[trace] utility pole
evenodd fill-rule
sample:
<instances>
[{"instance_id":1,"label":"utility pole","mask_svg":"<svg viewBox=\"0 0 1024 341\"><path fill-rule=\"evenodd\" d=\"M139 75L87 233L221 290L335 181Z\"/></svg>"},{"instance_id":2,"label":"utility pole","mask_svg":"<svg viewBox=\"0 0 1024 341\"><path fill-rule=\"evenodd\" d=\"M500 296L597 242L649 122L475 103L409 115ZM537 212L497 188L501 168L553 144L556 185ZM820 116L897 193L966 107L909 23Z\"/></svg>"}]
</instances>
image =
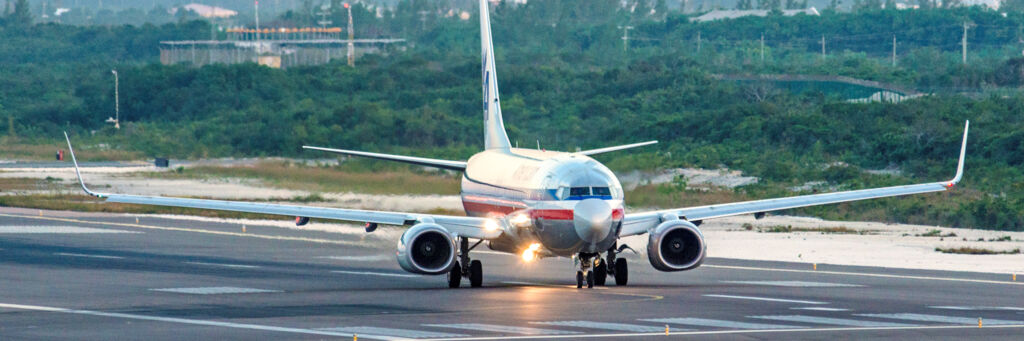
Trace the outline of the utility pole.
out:
<instances>
[{"instance_id":1,"label":"utility pole","mask_svg":"<svg viewBox=\"0 0 1024 341\"><path fill-rule=\"evenodd\" d=\"M962 46L962 63L965 64L967 63L967 37L968 23L965 21L963 24Z\"/></svg>"},{"instance_id":2,"label":"utility pole","mask_svg":"<svg viewBox=\"0 0 1024 341\"><path fill-rule=\"evenodd\" d=\"M701 37L701 33L699 30L697 33L697 52L700 53L701 49L701 44L702 42Z\"/></svg>"},{"instance_id":3,"label":"utility pole","mask_svg":"<svg viewBox=\"0 0 1024 341\"><path fill-rule=\"evenodd\" d=\"M765 53L764 33L761 34L760 43L760 47L761 61L762 65L764 63Z\"/></svg>"},{"instance_id":4,"label":"utility pole","mask_svg":"<svg viewBox=\"0 0 1024 341\"><path fill-rule=\"evenodd\" d=\"M346 3L344 5L348 12L348 32L347 55L347 61L349 66L352 67L354 66L354 29L352 17L350 4Z\"/></svg>"},{"instance_id":5,"label":"utility pole","mask_svg":"<svg viewBox=\"0 0 1024 341\"><path fill-rule=\"evenodd\" d=\"M326 32L327 26L333 23L331 20L327 20L327 16L331 14L331 7L330 3L321 5L320 10L317 14L321 16L321 19L317 23L320 25L323 32ZM324 63L329 63L331 58L331 49L329 44L325 49L326 50L325 59Z\"/></svg>"},{"instance_id":6,"label":"utility pole","mask_svg":"<svg viewBox=\"0 0 1024 341\"><path fill-rule=\"evenodd\" d=\"M821 49L822 59L824 60L826 57L826 52L825 37L826 36L822 35L821 40Z\"/></svg>"},{"instance_id":7,"label":"utility pole","mask_svg":"<svg viewBox=\"0 0 1024 341\"><path fill-rule=\"evenodd\" d=\"M116 70L110 70L114 76L115 80L115 120L114 118L115 129L120 129L119 120L119 83L118 74Z\"/></svg>"},{"instance_id":8,"label":"utility pole","mask_svg":"<svg viewBox=\"0 0 1024 341\"><path fill-rule=\"evenodd\" d=\"M624 52L628 52L629 42L629 33L628 35L629 30L633 29L635 27L631 26L618 26L618 28L623 29L624 33L623 38L622 36Z\"/></svg>"},{"instance_id":9,"label":"utility pole","mask_svg":"<svg viewBox=\"0 0 1024 341\"><path fill-rule=\"evenodd\" d=\"M421 30L425 31L425 29L426 15L430 13L431 12L424 10L418 11L418 13L420 15L421 25Z\"/></svg>"},{"instance_id":10,"label":"utility pole","mask_svg":"<svg viewBox=\"0 0 1024 341\"><path fill-rule=\"evenodd\" d=\"M259 64L259 59L260 39L261 31L260 33L259 14L258 0L255 0L255 15L256 37L256 47L254 50L256 54L256 63Z\"/></svg>"},{"instance_id":11,"label":"utility pole","mask_svg":"<svg viewBox=\"0 0 1024 341\"><path fill-rule=\"evenodd\" d=\"M892 40L892 67L896 67L896 37L897 36L893 35Z\"/></svg>"}]
</instances>

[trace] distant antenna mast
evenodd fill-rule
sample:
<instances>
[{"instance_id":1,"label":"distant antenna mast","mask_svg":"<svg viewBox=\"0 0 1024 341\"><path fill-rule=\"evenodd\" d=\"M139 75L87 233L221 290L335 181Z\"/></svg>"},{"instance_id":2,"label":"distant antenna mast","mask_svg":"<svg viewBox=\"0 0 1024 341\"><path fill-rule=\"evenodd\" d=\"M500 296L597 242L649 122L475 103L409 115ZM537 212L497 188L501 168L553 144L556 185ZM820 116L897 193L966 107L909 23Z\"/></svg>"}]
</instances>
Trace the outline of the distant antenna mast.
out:
<instances>
[{"instance_id":1,"label":"distant antenna mast","mask_svg":"<svg viewBox=\"0 0 1024 341\"><path fill-rule=\"evenodd\" d=\"M259 14L258 0L255 0L255 15L256 37L256 47L254 50L256 54L257 60L257 65L259 62L259 57L260 39L261 31L260 33Z\"/></svg>"},{"instance_id":2,"label":"distant antenna mast","mask_svg":"<svg viewBox=\"0 0 1024 341\"><path fill-rule=\"evenodd\" d=\"M351 7L349 3L344 3L344 7L347 9L348 17L348 32L347 55L347 62L350 67L354 67L354 29L351 10Z\"/></svg>"}]
</instances>

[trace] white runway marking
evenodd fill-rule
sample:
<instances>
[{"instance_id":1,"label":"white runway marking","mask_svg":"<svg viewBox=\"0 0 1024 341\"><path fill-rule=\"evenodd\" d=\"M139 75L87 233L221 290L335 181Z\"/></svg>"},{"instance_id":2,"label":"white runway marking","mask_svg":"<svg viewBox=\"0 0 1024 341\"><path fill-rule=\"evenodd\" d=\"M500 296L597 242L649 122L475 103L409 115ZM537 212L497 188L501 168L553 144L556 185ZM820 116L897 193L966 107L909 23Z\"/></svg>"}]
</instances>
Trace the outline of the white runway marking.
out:
<instances>
[{"instance_id":1,"label":"white runway marking","mask_svg":"<svg viewBox=\"0 0 1024 341\"><path fill-rule=\"evenodd\" d=\"M484 331L502 333L507 333L531 335L554 335L577 334L580 332L559 330L524 327L474 323L466 323L464 324L424 324L424 326L446 328L462 329Z\"/></svg>"},{"instance_id":2,"label":"white runway marking","mask_svg":"<svg viewBox=\"0 0 1024 341\"><path fill-rule=\"evenodd\" d=\"M978 321L978 317L961 317L925 314L903 313L897 313L895 314L855 314L859 316L907 320L927 322L932 322L956 324L976 325ZM1022 321L1015 321L983 318L983 323L987 325L1017 325L1024 324Z\"/></svg>"},{"instance_id":3,"label":"white runway marking","mask_svg":"<svg viewBox=\"0 0 1024 341\"><path fill-rule=\"evenodd\" d=\"M850 272L832 271L802 270L765 267L736 266L718 265L711 265L705 264L700 267L711 268L760 271L783 272L818 274L855 276L867 277L888 278L907 279L937 281L946 281L993 284L1012 285L1017 285L1024 286L1024 282L1001 281L995 280L986 280L962 278L921 276L886 274Z\"/></svg>"},{"instance_id":4,"label":"white runway marking","mask_svg":"<svg viewBox=\"0 0 1024 341\"><path fill-rule=\"evenodd\" d=\"M940 309L955 310L978 311L986 310L1003 311L1024 311L1024 308L1018 307L1002 307L980 306L931 306L928 308Z\"/></svg>"},{"instance_id":5,"label":"white runway marking","mask_svg":"<svg viewBox=\"0 0 1024 341\"><path fill-rule=\"evenodd\" d=\"M185 262L183 263L190 264L198 265L213 266L223 267L236 268L259 268L259 266L251 265L229 264L214 263L200 262Z\"/></svg>"},{"instance_id":6,"label":"white runway marking","mask_svg":"<svg viewBox=\"0 0 1024 341\"><path fill-rule=\"evenodd\" d=\"M149 289L152 291L168 292L190 294L206 295L217 294L232 294L255 293L272 293L283 292L279 290L272 290L251 288L231 287L194 287L190 288L167 288Z\"/></svg>"},{"instance_id":7,"label":"white runway marking","mask_svg":"<svg viewBox=\"0 0 1024 341\"><path fill-rule=\"evenodd\" d=\"M464 337L469 336L464 334L458 334L438 332L403 329L366 326L355 326L351 327L325 328L317 329L326 331L343 332L351 334L355 334L361 337L365 334L379 335L380 336L400 338L447 338Z\"/></svg>"},{"instance_id":8,"label":"white runway marking","mask_svg":"<svg viewBox=\"0 0 1024 341\"><path fill-rule=\"evenodd\" d=\"M868 327L899 327L912 326L911 324L884 322L856 320L849 319L821 317L801 315L763 315L761 316L747 316L750 318L774 320L793 322L797 322L843 326Z\"/></svg>"},{"instance_id":9,"label":"white runway marking","mask_svg":"<svg viewBox=\"0 0 1024 341\"><path fill-rule=\"evenodd\" d=\"M381 261L394 260L394 256L386 255L367 255L363 256L325 256L317 257L315 258L348 261L362 262Z\"/></svg>"},{"instance_id":10,"label":"white runway marking","mask_svg":"<svg viewBox=\"0 0 1024 341\"><path fill-rule=\"evenodd\" d=\"M410 274L392 273L372 272L356 271L334 270L333 269L332 273L348 274L361 275L384 276L393 277L414 278L423 277L420 275Z\"/></svg>"},{"instance_id":11,"label":"white runway marking","mask_svg":"<svg viewBox=\"0 0 1024 341\"><path fill-rule=\"evenodd\" d=\"M156 321L163 322L198 325L224 327L231 328L279 332L303 334L333 336L351 337L352 333L343 333L328 331L299 328L278 327L274 326L213 321L189 319L165 317L119 313L114 313L86 310L79 310L63 308L28 305L0 303L0 308L4 308L37 311L41 311L96 316L140 320ZM381 336L360 334L359 337L365 338L386 340L391 338Z\"/></svg>"},{"instance_id":12,"label":"white runway marking","mask_svg":"<svg viewBox=\"0 0 1024 341\"><path fill-rule=\"evenodd\" d=\"M848 284L838 283L808 282L804 281L720 281L726 283L744 284L757 285L774 286L789 287L864 287L861 285Z\"/></svg>"},{"instance_id":13,"label":"white runway marking","mask_svg":"<svg viewBox=\"0 0 1024 341\"><path fill-rule=\"evenodd\" d=\"M109 229L92 228L71 226L20 226L4 225L0 227L0 234L85 234L96 233L105 234L128 233L141 233L136 231L129 231Z\"/></svg>"},{"instance_id":14,"label":"white runway marking","mask_svg":"<svg viewBox=\"0 0 1024 341\"><path fill-rule=\"evenodd\" d=\"M589 328L633 332L652 332L665 331L663 326L640 325L632 324L616 323L589 321L550 321L548 322L532 322L530 323L537 324L570 327Z\"/></svg>"},{"instance_id":15,"label":"white runway marking","mask_svg":"<svg viewBox=\"0 0 1024 341\"><path fill-rule=\"evenodd\" d=\"M75 257L99 258L106 259L123 259L124 257L119 256L97 255L90 254L70 253L54 253L55 255Z\"/></svg>"},{"instance_id":16,"label":"white runway marking","mask_svg":"<svg viewBox=\"0 0 1024 341\"><path fill-rule=\"evenodd\" d=\"M801 310L822 311L836 312L849 311L849 309L840 308L820 307L794 307L789 309Z\"/></svg>"},{"instance_id":17,"label":"white runway marking","mask_svg":"<svg viewBox=\"0 0 1024 341\"><path fill-rule=\"evenodd\" d=\"M743 322L698 318L665 318L661 319L643 319L640 321L646 321L673 324L693 325L700 326L727 328L752 329L793 329L802 328L797 326L774 324L753 323Z\"/></svg>"},{"instance_id":18,"label":"white runway marking","mask_svg":"<svg viewBox=\"0 0 1024 341\"><path fill-rule=\"evenodd\" d=\"M787 303L810 304L816 305L819 304L827 304L827 302L823 302L800 300L795 300L775 298L760 297L744 296L726 295L712 294L706 294L705 297L729 298L736 299L754 300L761 301L780 302Z\"/></svg>"}]
</instances>

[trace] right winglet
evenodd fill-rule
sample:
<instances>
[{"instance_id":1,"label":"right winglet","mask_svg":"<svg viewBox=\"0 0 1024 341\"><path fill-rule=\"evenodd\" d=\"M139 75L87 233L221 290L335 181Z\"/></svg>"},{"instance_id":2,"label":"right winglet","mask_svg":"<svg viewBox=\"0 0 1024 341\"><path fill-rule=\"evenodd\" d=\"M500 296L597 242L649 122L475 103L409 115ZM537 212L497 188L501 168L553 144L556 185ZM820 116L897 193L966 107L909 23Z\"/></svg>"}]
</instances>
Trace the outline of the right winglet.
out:
<instances>
[{"instance_id":1,"label":"right winglet","mask_svg":"<svg viewBox=\"0 0 1024 341\"><path fill-rule=\"evenodd\" d=\"M64 134L68 145L68 146L71 157L75 168L75 172L78 179L82 188L87 194L98 197L102 198L103 195L93 192L87 188L81 175L79 167L68 135L65 130Z\"/></svg>"},{"instance_id":2,"label":"right winglet","mask_svg":"<svg viewBox=\"0 0 1024 341\"><path fill-rule=\"evenodd\" d=\"M961 148L958 164L957 170L954 178L948 182L946 186L951 189L955 185L961 180L963 173L964 164L966 149L968 135L969 125L969 120L965 122L965 128Z\"/></svg>"}]
</instances>

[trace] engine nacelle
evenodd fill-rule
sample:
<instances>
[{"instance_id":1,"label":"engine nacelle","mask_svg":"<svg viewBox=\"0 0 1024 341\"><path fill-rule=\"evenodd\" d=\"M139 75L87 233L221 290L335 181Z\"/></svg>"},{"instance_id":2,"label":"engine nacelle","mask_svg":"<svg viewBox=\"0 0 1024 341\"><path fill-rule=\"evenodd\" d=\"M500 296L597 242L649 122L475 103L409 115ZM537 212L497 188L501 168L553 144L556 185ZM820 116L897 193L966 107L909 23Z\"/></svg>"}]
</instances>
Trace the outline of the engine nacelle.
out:
<instances>
[{"instance_id":1,"label":"engine nacelle","mask_svg":"<svg viewBox=\"0 0 1024 341\"><path fill-rule=\"evenodd\" d=\"M447 273L455 262L457 249L451 234L442 226L432 223L421 223L413 226L402 235L397 244L397 260L402 269L412 273L435 275Z\"/></svg>"},{"instance_id":2,"label":"engine nacelle","mask_svg":"<svg viewBox=\"0 0 1024 341\"><path fill-rule=\"evenodd\" d=\"M706 255L706 245L703 235L696 225L684 220L669 220L658 225L649 235L649 241L647 250L649 260L653 267L661 271L683 271L693 269L701 265Z\"/></svg>"}]
</instances>

